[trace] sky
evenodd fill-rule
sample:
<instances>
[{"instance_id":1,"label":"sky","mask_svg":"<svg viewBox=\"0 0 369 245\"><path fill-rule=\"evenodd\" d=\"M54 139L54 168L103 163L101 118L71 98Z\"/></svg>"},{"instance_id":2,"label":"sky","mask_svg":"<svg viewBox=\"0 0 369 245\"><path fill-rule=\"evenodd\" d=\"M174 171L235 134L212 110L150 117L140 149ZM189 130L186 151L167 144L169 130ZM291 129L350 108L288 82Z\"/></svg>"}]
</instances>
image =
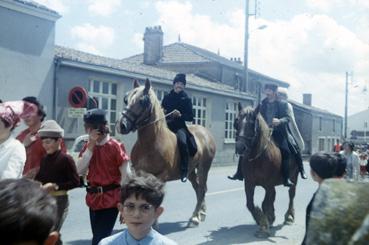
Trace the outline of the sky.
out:
<instances>
[{"instance_id":1,"label":"sky","mask_svg":"<svg viewBox=\"0 0 369 245\"><path fill-rule=\"evenodd\" d=\"M302 103L302 93L312 93L312 102L314 106L342 115L344 110L345 73L350 72L349 87L348 114L353 114L369 108L369 0L258 0L255 9L255 0L250 0L250 14L254 14L256 8L256 15L249 18L249 43L248 58L249 68L289 83L289 98ZM178 41L179 35L182 42L191 44L220 54L228 58L235 57L244 57L244 36L245 0L97 0L34 0L59 12L62 16L56 23L56 44L104 56L116 58L124 58L143 52L143 35L145 27L161 25L164 33L164 45ZM264 29L258 28L266 24Z\"/></svg>"}]
</instances>

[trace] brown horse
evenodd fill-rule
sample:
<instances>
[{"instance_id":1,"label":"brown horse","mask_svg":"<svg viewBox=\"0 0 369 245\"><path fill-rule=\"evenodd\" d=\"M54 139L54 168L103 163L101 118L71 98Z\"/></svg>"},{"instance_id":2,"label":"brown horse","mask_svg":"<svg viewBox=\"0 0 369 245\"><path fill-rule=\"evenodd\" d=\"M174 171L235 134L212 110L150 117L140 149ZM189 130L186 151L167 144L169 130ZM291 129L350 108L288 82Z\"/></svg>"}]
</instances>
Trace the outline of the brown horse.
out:
<instances>
[{"instance_id":1,"label":"brown horse","mask_svg":"<svg viewBox=\"0 0 369 245\"><path fill-rule=\"evenodd\" d=\"M126 107L116 125L117 131L125 135L137 129L138 133L137 140L133 147L131 154L131 158L132 166L135 171L142 170L153 174L164 181L176 180L180 178L180 157L178 148L176 135L169 130L167 126L164 113L154 91L152 90L150 81L147 79L144 86L140 86L136 80L134 83L134 89L128 92L124 100ZM197 202L194 212L188 223L189 226L198 225L200 221L204 221L206 216L205 194L207 190L207 180L210 167L214 158L216 149L214 139L207 129L198 125L192 125L188 127L195 138L198 150L195 156L189 159L188 178L196 192Z\"/></svg>"},{"instance_id":2,"label":"brown horse","mask_svg":"<svg viewBox=\"0 0 369 245\"><path fill-rule=\"evenodd\" d=\"M243 155L242 160L242 168L245 179L244 183L246 196L247 207L251 213L256 222L259 226L259 230L255 235L259 237L266 237L270 235L270 227L275 220L275 216L274 203L276 195L275 185L282 185L283 181L280 169L281 167L281 154L279 149L273 141L272 136L272 129L270 129L259 112L249 107L243 108L239 103L239 112L235 124L237 132L236 148L236 152ZM298 175L298 168L291 156L290 167L290 179L295 185L289 188L289 206L285 216L285 224L292 224L294 221L294 200ZM265 188L265 195L261 209L254 204L254 193L256 185Z\"/></svg>"}]
</instances>

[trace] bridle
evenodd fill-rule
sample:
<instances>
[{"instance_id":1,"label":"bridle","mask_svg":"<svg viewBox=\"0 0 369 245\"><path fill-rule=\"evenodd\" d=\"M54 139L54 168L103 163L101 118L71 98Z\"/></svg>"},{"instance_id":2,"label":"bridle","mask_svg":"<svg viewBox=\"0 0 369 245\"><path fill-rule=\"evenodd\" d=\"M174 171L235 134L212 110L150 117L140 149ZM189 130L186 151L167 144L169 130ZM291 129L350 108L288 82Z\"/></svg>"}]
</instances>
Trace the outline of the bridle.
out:
<instances>
[{"instance_id":1,"label":"bridle","mask_svg":"<svg viewBox=\"0 0 369 245\"><path fill-rule=\"evenodd\" d=\"M152 103L150 102L148 108L143 108L139 113L135 113L135 112L128 108L125 109L122 113L122 114L132 125L132 129L133 131L142 129L154 124L162 120L166 119L166 118L174 113L174 111L171 112L164 115L164 117L159 118L153 121L150 121L151 117L151 114L141 120L138 119L140 119L140 115L142 115L148 111L151 111L152 107Z\"/></svg>"},{"instance_id":2,"label":"bridle","mask_svg":"<svg viewBox=\"0 0 369 245\"><path fill-rule=\"evenodd\" d=\"M142 115L145 115L147 111L151 111L152 107L152 105L150 101L148 108L143 108L137 113L132 110L129 108L125 108L123 112L122 111L122 116L123 116L130 122L132 126L132 130L134 131L141 128L149 123L150 123L151 114L150 113L145 117L142 120Z\"/></svg>"},{"instance_id":3,"label":"bridle","mask_svg":"<svg viewBox=\"0 0 369 245\"><path fill-rule=\"evenodd\" d=\"M249 136L237 135L236 138L236 142L238 137L239 138L244 139L244 141L239 142L245 146L246 152L243 154L247 157L248 162L251 162L257 159L263 155L267 149L272 140L272 138L273 128L269 128L268 140L266 144L265 144L263 148L257 155L252 158L248 158L249 153L250 155L251 148L244 142L250 142L250 146L252 146L255 144L256 138L260 129L260 127L257 127L254 132L254 134L253 136Z\"/></svg>"}]
</instances>

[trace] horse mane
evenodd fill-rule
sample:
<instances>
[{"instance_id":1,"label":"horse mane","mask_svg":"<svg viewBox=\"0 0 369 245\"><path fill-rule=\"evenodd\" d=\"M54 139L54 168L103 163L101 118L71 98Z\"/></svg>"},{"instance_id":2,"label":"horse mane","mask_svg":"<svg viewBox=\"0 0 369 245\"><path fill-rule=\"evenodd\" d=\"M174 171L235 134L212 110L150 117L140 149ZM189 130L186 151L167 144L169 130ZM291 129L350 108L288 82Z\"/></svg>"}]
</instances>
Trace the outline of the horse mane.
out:
<instances>
[{"instance_id":1,"label":"horse mane","mask_svg":"<svg viewBox=\"0 0 369 245\"><path fill-rule=\"evenodd\" d=\"M271 140L270 135L269 136L270 132L269 126L268 126L260 112L257 112L257 114L255 120L255 124L257 124L256 133L255 138L256 136L255 143L255 147L253 150L255 151L253 155L255 155L262 151L266 144L269 144L268 141ZM249 116L255 113L255 109L254 109L250 107L247 107L243 109L245 114L246 112Z\"/></svg>"},{"instance_id":2,"label":"horse mane","mask_svg":"<svg viewBox=\"0 0 369 245\"><path fill-rule=\"evenodd\" d=\"M150 88L149 93L149 97L152 104L152 110L153 120L159 120L153 126L155 127L155 131L159 130L157 131L164 129L162 128L167 128L166 119L165 120L165 115L161 106L161 104L156 95L156 94L152 88ZM160 120L157 119L162 119Z\"/></svg>"}]
</instances>

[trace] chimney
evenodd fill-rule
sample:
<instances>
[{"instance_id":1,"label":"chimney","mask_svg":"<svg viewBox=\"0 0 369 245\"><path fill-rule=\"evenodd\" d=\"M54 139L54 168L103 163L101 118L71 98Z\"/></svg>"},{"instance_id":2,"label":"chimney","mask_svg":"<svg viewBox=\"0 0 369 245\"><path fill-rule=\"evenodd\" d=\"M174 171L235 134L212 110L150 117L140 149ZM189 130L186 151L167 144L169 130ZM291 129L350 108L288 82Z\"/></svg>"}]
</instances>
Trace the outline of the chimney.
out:
<instances>
[{"instance_id":1,"label":"chimney","mask_svg":"<svg viewBox=\"0 0 369 245\"><path fill-rule=\"evenodd\" d=\"M312 106L312 94L308 93L309 94L303 94L303 104L308 106Z\"/></svg>"},{"instance_id":2,"label":"chimney","mask_svg":"<svg viewBox=\"0 0 369 245\"><path fill-rule=\"evenodd\" d=\"M155 64L162 58L163 54L163 33L161 27L162 26L155 26L153 27L146 27L143 40L144 40L144 64L150 65L154 65Z\"/></svg>"}]
</instances>

